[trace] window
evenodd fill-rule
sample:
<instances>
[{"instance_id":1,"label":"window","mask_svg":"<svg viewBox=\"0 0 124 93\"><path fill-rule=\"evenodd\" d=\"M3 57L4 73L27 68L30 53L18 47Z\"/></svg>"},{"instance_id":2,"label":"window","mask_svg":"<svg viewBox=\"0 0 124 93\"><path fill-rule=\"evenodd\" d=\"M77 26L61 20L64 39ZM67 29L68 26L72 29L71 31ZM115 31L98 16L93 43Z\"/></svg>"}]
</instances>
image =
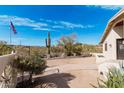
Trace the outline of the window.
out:
<instances>
[{"instance_id":1,"label":"window","mask_svg":"<svg viewBox=\"0 0 124 93\"><path fill-rule=\"evenodd\" d=\"M105 51L107 51L107 43L105 43Z\"/></svg>"}]
</instances>

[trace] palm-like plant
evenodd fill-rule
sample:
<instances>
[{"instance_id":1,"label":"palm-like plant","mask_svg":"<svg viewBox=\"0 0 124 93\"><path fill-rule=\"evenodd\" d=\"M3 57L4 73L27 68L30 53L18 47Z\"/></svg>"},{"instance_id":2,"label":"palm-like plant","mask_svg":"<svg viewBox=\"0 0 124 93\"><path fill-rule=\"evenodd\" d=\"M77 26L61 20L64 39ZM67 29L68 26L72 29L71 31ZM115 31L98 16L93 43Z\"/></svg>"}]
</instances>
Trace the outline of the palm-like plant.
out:
<instances>
[{"instance_id":1,"label":"palm-like plant","mask_svg":"<svg viewBox=\"0 0 124 93\"><path fill-rule=\"evenodd\" d=\"M124 70L122 69L112 68L110 69L109 70L109 71L107 75L107 80L98 79L98 87L101 88L124 88ZM97 86L92 86L95 87Z\"/></svg>"}]
</instances>

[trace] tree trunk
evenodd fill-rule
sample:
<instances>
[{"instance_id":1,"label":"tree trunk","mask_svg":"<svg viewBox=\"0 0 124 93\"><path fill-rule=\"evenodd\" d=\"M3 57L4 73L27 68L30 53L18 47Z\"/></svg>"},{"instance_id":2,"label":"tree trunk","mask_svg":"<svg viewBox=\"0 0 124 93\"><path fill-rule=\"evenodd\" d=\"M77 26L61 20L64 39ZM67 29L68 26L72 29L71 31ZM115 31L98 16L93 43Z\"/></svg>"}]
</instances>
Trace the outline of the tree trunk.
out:
<instances>
[{"instance_id":1,"label":"tree trunk","mask_svg":"<svg viewBox=\"0 0 124 93\"><path fill-rule=\"evenodd\" d=\"M21 72L22 76L21 77L22 81L20 82L22 82L22 86L24 86L24 72Z\"/></svg>"},{"instance_id":2,"label":"tree trunk","mask_svg":"<svg viewBox=\"0 0 124 93\"><path fill-rule=\"evenodd\" d=\"M24 80L24 72L22 72L22 83Z\"/></svg>"},{"instance_id":3,"label":"tree trunk","mask_svg":"<svg viewBox=\"0 0 124 93\"><path fill-rule=\"evenodd\" d=\"M33 71L30 72L29 82L32 83L32 77Z\"/></svg>"}]
</instances>

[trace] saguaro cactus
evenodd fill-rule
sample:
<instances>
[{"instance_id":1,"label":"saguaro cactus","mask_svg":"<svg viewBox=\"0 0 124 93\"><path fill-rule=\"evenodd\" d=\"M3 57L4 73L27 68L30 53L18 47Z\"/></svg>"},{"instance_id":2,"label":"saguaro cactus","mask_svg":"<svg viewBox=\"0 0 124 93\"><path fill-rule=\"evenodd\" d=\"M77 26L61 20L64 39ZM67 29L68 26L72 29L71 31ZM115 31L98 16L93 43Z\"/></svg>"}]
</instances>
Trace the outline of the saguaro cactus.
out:
<instances>
[{"instance_id":1,"label":"saguaro cactus","mask_svg":"<svg viewBox=\"0 0 124 93\"><path fill-rule=\"evenodd\" d=\"M46 48L48 46L47 43L47 37L45 40Z\"/></svg>"},{"instance_id":2,"label":"saguaro cactus","mask_svg":"<svg viewBox=\"0 0 124 93\"><path fill-rule=\"evenodd\" d=\"M48 54L50 54L51 43L50 32L48 32Z\"/></svg>"},{"instance_id":3,"label":"saguaro cactus","mask_svg":"<svg viewBox=\"0 0 124 93\"><path fill-rule=\"evenodd\" d=\"M51 42L50 33L49 31L48 34L48 38L45 39L46 45L46 46L48 49L48 54L50 55Z\"/></svg>"}]
</instances>

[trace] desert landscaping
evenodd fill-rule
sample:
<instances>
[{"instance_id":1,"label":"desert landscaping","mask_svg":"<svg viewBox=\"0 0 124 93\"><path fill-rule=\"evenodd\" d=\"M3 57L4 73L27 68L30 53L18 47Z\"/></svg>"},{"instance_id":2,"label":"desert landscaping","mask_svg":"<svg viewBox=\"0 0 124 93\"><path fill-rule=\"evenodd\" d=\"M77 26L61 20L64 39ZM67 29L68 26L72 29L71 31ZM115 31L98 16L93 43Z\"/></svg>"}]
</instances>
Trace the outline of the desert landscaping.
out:
<instances>
[{"instance_id":1,"label":"desert landscaping","mask_svg":"<svg viewBox=\"0 0 124 93\"><path fill-rule=\"evenodd\" d=\"M0 15L0 24L6 29L1 29L0 31L6 31L7 36L4 34L2 35L7 37L0 40L0 88L123 88L124 86L124 33L124 7L119 12L115 11L112 13L105 11L101 11L100 7L91 6L92 8L85 6L77 6L79 7L73 6L47 6L48 10L44 11L45 7L43 6L16 6L20 9L27 9L31 8L35 10L37 9L39 12L36 11L32 12L33 16L40 17L35 19L34 17L30 18L26 17L6 15ZM103 14L107 14L109 20L107 26L101 22L105 19L104 15L100 15ZM66 13L71 16L59 16L65 14L65 8L69 11ZM51 16L51 12L55 15L49 19L44 19ZM64 10L57 14L56 9ZM86 14L85 17L79 17L76 15L82 15ZM100 25L101 25L106 26L105 31ZM44 18L42 14L46 12ZM110 19L110 18L114 13L115 15ZM98 13L93 11L96 9ZM5 6L9 9L10 6ZM74 10L72 15L71 12L72 10ZM88 8L90 11L86 12ZM99 22L99 26L97 27L98 22ZM99 19L96 16L100 16ZM24 11L23 14L26 16ZM90 17L87 19L88 15ZM36 12L35 16L34 13Z\"/></svg>"}]
</instances>

